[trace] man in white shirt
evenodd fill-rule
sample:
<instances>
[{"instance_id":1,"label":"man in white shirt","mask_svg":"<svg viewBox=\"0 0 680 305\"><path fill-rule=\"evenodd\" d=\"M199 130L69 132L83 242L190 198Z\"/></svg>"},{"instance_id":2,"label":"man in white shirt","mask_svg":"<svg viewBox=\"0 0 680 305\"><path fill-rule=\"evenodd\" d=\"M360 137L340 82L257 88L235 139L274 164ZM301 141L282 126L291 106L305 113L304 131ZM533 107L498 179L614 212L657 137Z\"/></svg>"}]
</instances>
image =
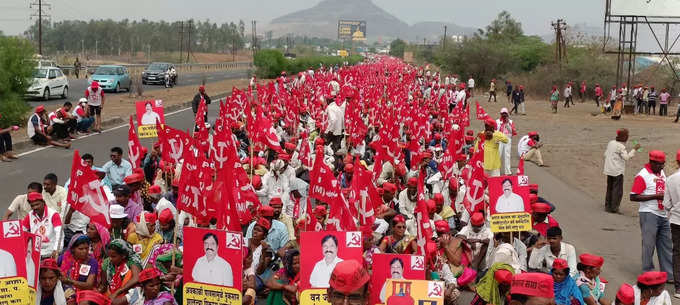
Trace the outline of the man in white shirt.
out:
<instances>
[{"instance_id":1,"label":"man in white shirt","mask_svg":"<svg viewBox=\"0 0 680 305\"><path fill-rule=\"evenodd\" d=\"M680 169L679 170L667 178L665 187L663 204L670 222L670 226L673 248L673 266L674 278L680 278ZM680 282L675 283L675 296L676 298L680 297ZM676 153L676 164L680 167L680 149Z\"/></svg>"},{"instance_id":2,"label":"man in white shirt","mask_svg":"<svg viewBox=\"0 0 680 305\"><path fill-rule=\"evenodd\" d=\"M20 220L30 213L31 209L29 202L28 204L27 194L33 192L42 193L43 188L41 183L36 182L31 182L27 188L27 193L19 195L13 200L4 215L3 220L10 220L11 216L15 219Z\"/></svg>"},{"instance_id":3,"label":"man in white shirt","mask_svg":"<svg viewBox=\"0 0 680 305\"><path fill-rule=\"evenodd\" d=\"M415 207L417 203L417 178L413 177L408 180L407 184L407 188L400 192L398 197L399 203L399 213L404 215L408 219L413 219Z\"/></svg>"},{"instance_id":4,"label":"man in white shirt","mask_svg":"<svg viewBox=\"0 0 680 305\"><path fill-rule=\"evenodd\" d=\"M192 279L197 282L222 286L233 287L233 274L232 269L229 263L218 255L218 239L216 235L212 233L208 233L203 236L204 251L205 255L199 258L196 262L192 270Z\"/></svg>"},{"instance_id":5,"label":"man in white shirt","mask_svg":"<svg viewBox=\"0 0 680 305\"><path fill-rule=\"evenodd\" d=\"M472 98L475 85L475 80L474 80L471 75L468 80L467 85L469 89L470 93L470 98L471 96Z\"/></svg>"},{"instance_id":6,"label":"man in white shirt","mask_svg":"<svg viewBox=\"0 0 680 305\"><path fill-rule=\"evenodd\" d=\"M326 130L327 135L330 140L330 143L333 150L335 153L340 148L341 142L343 138L345 115L346 103L338 104L340 101L333 99L329 104L326 109L326 114L328 122L328 126Z\"/></svg>"},{"instance_id":7,"label":"man in white shirt","mask_svg":"<svg viewBox=\"0 0 680 305\"><path fill-rule=\"evenodd\" d=\"M470 219L470 222L457 233L456 236L464 239L466 243L472 248L471 267L476 270L482 270L486 269L485 260L490 242L492 241L494 236L490 229L485 224L483 213L478 212L474 212Z\"/></svg>"},{"instance_id":8,"label":"man in white shirt","mask_svg":"<svg viewBox=\"0 0 680 305\"><path fill-rule=\"evenodd\" d=\"M67 192L65 188L57 184L58 180L57 176L53 173L48 173L44 178L43 185L43 189L42 193L45 204L50 208L55 211L61 214L63 212L63 208L66 203L67 199Z\"/></svg>"},{"instance_id":9,"label":"man in white shirt","mask_svg":"<svg viewBox=\"0 0 680 305\"><path fill-rule=\"evenodd\" d=\"M549 273L552 267L554 260L559 258L567 261L569 268L569 275L575 277L580 273L577 269L577 263L575 249L572 245L562 242L562 230L558 227L552 227L547 230L547 240L548 244L540 248L534 249L531 253L529 261L529 266L530 271L536 271L545 273Z\"/></svg>"},{"instance_id":10,"label":"man in white shirt","mask_svg":"<svg viewBox=\"0 0 680 305\"><path fill-rule=\"evenodd\" d=\"M496 213L508 213L521 212L525 211L523 198L515 193L513 191L513 187L512 182L508 177L502 181L502 187L503 193L497 200L495 205L495 209Z\"/></svg>"},{"instance_id":11,"label":"man in white shirt","mask_svg":"<svg viewBox=\"0 0 680 305\"><path fill-rule=\"evenodd\" d=\"M338 255L338 241L336 237L332 235L326 235L321 241L322 251L324 258L315 264L310 277L310 284L312 288L328 288L331 274L337 263L344 261L336 255Z\"/></svg>"},{"instance_id":12,"label":"man in white shirt","mask_svg":"<svg viewBox=\"0 0 680 305\"><path fill-rule=\"evenodd\" d=\"M604 168L603 172L607 177L607 185L605 201L605 211L612 213L618 213L621 200L623 193L623 184L626 161L634 156L636 150L640 148L640 144L636 144L630 152L626 151L625 143L627 142L629 135L629 131L624 128L617 130L616 139L610 141L604 154Z\"/></svg>"}]
</instances>

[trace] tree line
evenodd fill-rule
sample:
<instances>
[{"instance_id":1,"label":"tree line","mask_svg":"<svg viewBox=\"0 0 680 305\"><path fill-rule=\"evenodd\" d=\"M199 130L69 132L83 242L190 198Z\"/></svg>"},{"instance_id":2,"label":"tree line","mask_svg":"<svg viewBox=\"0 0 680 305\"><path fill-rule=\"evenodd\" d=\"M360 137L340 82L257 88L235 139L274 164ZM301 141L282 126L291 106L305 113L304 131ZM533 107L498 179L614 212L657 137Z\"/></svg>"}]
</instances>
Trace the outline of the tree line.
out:
<instances>
[{"instance_id":1,"label":"tree line","mask_svg":"<svg viewBox=\"0 0 680 305\"><path fill-rule=\"evenodd\" d=\"M241 19L237 24L233 22L218 24L209 20L201 21L192 20L171 22L163 21L151 21L144 19L140 21L126 19L119 21L107 20L66 20L54 22L43 21L42 31L43 53L52 54L59 52L76 54L84 51L91 54L108 55L115 55L119 56L133 52L145 52L150 48L151 52L167 52L178 51L182 42L181 50L186 51L189 47L193 52L228 53L243 48L245 41L245 24ZM23 33L28 39L37 44L38 38L38 21Z\"/></svg>"}]
</instances>

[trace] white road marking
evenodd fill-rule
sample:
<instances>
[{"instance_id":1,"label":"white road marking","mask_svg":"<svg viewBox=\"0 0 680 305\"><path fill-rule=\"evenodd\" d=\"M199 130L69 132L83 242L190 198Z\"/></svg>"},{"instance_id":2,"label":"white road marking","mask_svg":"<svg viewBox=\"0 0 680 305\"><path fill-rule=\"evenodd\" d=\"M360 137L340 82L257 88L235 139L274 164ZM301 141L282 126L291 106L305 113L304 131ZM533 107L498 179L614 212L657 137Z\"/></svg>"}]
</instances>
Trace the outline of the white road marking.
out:
<instances>
[{"instance_id":1,"label":"white road marking","mask_svg":"<svg viewBox=\"0 0 680 305\"><path fill-rule=\"evenodd\" d=\"M16 156L20 157L34 153L53 147L55 147L51 145L41 147L28 151L19 154ZM101 134L116 130L124 127L128 127L129 123L121 125L118 126L103 130ZM99 133L94 132L89 134L78 137L78 138L71 141L72 142L90 137L95 135L99 135L101 133ZM187 107L182 109L165 114L165 116L171 116L184 111L191 109L191 107Z\"/></svg>"}]
</instances>

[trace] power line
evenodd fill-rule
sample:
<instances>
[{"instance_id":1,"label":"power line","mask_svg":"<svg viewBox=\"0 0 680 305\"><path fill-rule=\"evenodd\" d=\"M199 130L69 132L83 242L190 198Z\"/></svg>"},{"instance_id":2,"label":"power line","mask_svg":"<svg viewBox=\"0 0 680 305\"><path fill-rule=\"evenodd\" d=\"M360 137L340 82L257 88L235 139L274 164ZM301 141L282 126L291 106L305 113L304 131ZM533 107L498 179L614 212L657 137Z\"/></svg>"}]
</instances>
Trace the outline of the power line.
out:
<instances>
[{"instance_id":1,"label":"power line","mask_svg":"<svg viewBox=\"0 0 680 305\"><path fill-rule=\"evenodd\" d=\"M37 7L37 14L35 13L31 15L31 18L36 17L38 17L38 36L39 54L41 55L43 54L42 49L42 22L43 18L49 18L52 16L43 12L43 7L45 7L49 9L51 9L51 4L47 3L42 0L38 0L37 2L34 2L30 4L31 9L32 8Z\"/></svg>"},{"instance_id":2,"label":"power line","mask_svg":"<svg viewBox=\"0 0 680 305\"><path fill-rule=\"evenodd\" d=\"M556 62L561 70L561 65L563 58L568 64L566 43L563 31L566 31L567 27L566 23L563 19L559 19L555 22L550 22L555 31L555 45L556 43L555 56Z\"/></svg>"}]
</instances>

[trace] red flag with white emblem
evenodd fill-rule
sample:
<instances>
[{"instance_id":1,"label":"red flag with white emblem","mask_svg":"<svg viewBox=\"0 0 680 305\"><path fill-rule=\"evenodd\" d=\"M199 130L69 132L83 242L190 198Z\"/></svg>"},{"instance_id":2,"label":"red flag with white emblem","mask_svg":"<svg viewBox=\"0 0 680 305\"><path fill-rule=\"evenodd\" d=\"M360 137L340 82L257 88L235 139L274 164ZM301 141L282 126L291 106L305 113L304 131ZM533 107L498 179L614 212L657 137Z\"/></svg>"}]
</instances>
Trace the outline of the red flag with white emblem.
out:
<instances>
[{"instance_id":1,"label":"red flag with white emblem","mask_svg":"<svg viewBox=\"0 0 680 305\"><path fill-rule=\"evenodd\" d=\"M374 213L374 208L382 204L382 200L372 180L372 174L359 163L357 158L354 164L354 172L352 180L349 201L353 203L354 209L358 211L359 223L361 227L365 225L372 226L375 220Z\"/></svg>"},{"instance_id":2,"label":"red flag with white emblem","mask_svg":"<svg viewBox=\"0 0 680 305\"><path fill-rule=\"evenodd\" d=\"M91 221L109 228L111 224L109 216L109 200L99 179L95 172L80 157L77 149L74 153L71 170L71 178L68 191L67 201L73 209L89 217Z\"/></svg>"},{"instance_id":3,"label":"red flag with white emblem","mask_svg":"<svg viewBox=\"0 0 680 305\"><path fill-rule=\"evenodd\" d=\"M466 193L463 202L464 206L471 215L477 209L481 208L480 204L483 204L484 191L486 187L487 183L483 165L484 154L483 150L477 150L467 164L471 167L467 169L466 173L462 175L466 185Z\"/></svg>"},{"instance_id":4,"label":"red flag with white emblem","mask_svg":"<svg viewBox=\"0 0 680 305\"><path fill-rule=\"evenodd\" d=\"M476 103L476 116L478 120L484 120L489 117L488 115L482 107L478 102L474 102Z\"/></svg>"},{"instance_id":5,"label":"red flag with white emblem","mask_svg":"<svg viewBox=\"0 0 680 305\"><path fill-rule=\"evenodd\" d=\"M339 231L346 230L356 230L356 225L349 210L347 202L342 194L339 183L333 175L332 170L323 161L323 154L322 150L318 150L314 166L310 174L310 190L309 197L316 199L328 204L330 209L329 216L327 223L327 229Z\"/></svg>"}]
</instances>

